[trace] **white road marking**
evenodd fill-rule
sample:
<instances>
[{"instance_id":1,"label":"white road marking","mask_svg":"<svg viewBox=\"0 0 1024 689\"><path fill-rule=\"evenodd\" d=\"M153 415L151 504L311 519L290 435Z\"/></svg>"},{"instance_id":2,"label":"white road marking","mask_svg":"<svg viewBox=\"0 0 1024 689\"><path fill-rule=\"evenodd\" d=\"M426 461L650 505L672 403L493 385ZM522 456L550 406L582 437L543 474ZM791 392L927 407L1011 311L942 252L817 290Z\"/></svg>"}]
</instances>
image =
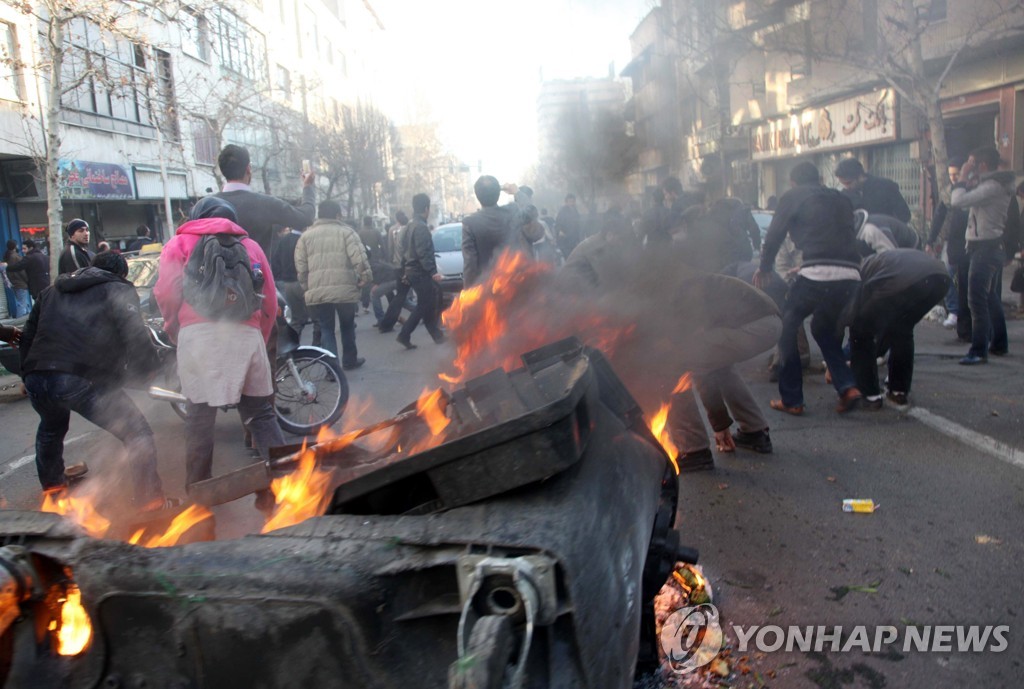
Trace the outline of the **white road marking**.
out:
<instances>
[{"instance_id":1,"label":"white road marking","mask_svg":"<svg viewBox=\"0 0 1024 689\"><path fill-rule=\"evenodd\" d=\"M34 453L14 460L6 465L0 472L0 479L5 478L27 464L34 462L36 456ZM92 433L86 433L71 438L65 439L64 444L65 446L87 437Z\"/></svg>"},{"instance_id":2,"label":"white road marking","mask_svg":"<svg viewBox=\"0 0 1024 689\"><path fill-rule=\"evenodd\" d=\"M1024 469L1024 452L1018 449L960 425L920 407L913 407L906 413L924 424L940 432L969 446L993 456L1007 463Z\"/></svg>"}]
</instances>

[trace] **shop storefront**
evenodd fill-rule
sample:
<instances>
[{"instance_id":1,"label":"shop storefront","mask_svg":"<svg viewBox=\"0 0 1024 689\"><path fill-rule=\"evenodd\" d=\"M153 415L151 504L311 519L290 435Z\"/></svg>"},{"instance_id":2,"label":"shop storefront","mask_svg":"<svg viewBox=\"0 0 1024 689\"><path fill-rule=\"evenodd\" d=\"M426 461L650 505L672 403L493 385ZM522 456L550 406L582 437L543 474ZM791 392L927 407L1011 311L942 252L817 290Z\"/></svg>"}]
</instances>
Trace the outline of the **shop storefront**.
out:
<instances>
[{"instance_id":1,"label":"shop storefront","mask_svg":"<svg viewBox=\"0 0 1024 689\"><path fill-rule=\"evenodd\" d=\"M896 95L889 88L864 94L771 120L754 128L751 135L751 157L759 168L760 201L762 205L772 196L781 196L789 187L789 173L798 162L809 161L817 166L826 185L838 187L832 172L841 158L856 156L870 173L896 180L911 208L918 209L921 203L921 174L916 142L900 139L900 126Z\"/></svg>"},{"instance_id":2,"label":"shop storefront","mask_svg":"<svg viewBox=\"0 0 1024 689\"><path fill-rule=\"evenodd\" d=\"M76 217L86 220L92 229L91 243L94 247L99 241L108 241L115 248L123 248L136 238L136 227L145 224L165 240L174 230L168 229L164 209L164 184L159 168L68 159L59 163L64 222ZM11 238L28 239L45 242L49 240L49 233L45 186L33 160L5 161L1 164L10 194L16 202L17 230L10 230ZM167 172L168 192L172 200L172 212L176 217L188 210L187 173L177 170Z\"/></svg>"}]
</instances>

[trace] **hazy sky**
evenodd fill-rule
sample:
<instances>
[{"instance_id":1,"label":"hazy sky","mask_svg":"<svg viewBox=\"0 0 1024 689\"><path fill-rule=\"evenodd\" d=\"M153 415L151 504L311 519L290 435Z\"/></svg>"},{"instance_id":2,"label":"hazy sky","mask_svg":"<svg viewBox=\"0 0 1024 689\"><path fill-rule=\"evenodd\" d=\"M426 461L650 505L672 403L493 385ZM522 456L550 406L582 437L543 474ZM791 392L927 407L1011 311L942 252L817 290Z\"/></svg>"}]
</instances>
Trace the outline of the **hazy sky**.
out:
<instances>
[{"instance_id":1,"label":"hazy sky","mask_svg":"<svg viewBox=\"0 0 1024 689\"><path fill-rule=\"evenodd\" d=\"M508 3L488 0L376 0L372 3L386 28L383 35L390 52L373 97L399 124L421 115L428 109L439 123L447 146L473 167L482 158L485 173L493 174L503 181L514 181L536 158L536 101L541 79L605 76L612 61L618 74L630 59L629 36L639 21L654 4L654 0L516 0Z\"/></svg>"}]
</instances>

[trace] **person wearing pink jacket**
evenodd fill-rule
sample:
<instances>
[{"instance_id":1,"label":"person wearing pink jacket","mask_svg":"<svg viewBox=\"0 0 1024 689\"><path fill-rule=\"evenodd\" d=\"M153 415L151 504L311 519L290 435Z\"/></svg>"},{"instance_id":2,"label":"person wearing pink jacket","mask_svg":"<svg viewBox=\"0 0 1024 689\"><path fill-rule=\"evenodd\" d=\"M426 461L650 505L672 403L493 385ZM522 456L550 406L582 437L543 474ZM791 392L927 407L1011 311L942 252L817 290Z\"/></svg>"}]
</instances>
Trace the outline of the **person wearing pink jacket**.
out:
<instances>
[{"instance_id":1,"label":"person wearing pink jacket","mask_svg":"<svg viewBox=\"0 0 1024 689\"><path fill-rule=\"evenodd\" d=\"M213 196L202 199L193 209L189 221L179 227L175 236L165 245L160 257L159 276L153 292L164 319L164 330L178 344L177 363L183 394L188 398L186 428L186 489L196 482L211 478L214 442L214 427L218 407L236 405L245 428L251 433L254 445L264 459L269 459L269 448L285 444L274 410L272 376L266 348L276 317L277 305L274 281L264 252L236 222L235 208L225 201ZM200 315L184 298L183 277L191 253L206 235L228 234L240 237L249 257L253 271L262 271L264 278L262 304L247 321L210 320ZM263 510L272 505L272 495L260 494L256 505Z\"/></svg>"}]
</instances>

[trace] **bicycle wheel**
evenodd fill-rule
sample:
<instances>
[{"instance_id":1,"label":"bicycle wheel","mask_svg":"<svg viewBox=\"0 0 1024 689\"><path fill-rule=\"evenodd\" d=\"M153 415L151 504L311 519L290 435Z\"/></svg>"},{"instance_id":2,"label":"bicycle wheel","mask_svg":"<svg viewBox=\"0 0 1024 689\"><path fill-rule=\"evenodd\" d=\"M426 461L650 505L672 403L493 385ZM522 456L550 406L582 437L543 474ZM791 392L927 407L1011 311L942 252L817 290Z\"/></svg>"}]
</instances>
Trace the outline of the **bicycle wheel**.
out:
<instances>
[{"instance_id":1,"label":"bicycle wheel","mask_svg":"<svg viewBox=\"0 0 1024 689\"><path fill-rule=\"evenodd\" d=\"M349 396L347 381L335 358L319 352L303 352L302 347L279 365L275 378L276 387L275 410L282 430L295 435L309 435L317 433L322 427L331 425L342 415Z\"/></svg>"}]
</instances>

